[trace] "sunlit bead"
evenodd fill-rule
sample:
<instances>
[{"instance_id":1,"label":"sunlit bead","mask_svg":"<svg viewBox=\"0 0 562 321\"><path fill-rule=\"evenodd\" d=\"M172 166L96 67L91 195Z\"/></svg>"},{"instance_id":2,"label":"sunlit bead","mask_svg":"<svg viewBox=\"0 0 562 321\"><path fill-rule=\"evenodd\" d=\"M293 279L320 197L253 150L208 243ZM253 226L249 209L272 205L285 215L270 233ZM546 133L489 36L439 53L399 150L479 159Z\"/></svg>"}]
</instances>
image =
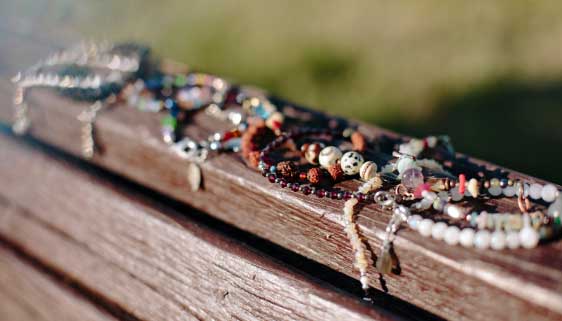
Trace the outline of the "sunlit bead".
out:
<instances>
[{"instance_id":1,"label":"sunlit bead","mask_svg":"<svg viewBox=\"0 0 562 321\"><path fill-rule=\"evenodd\" d=\"M444 234L444 238L443 238L446 243L450 245L456 245L459 241L460 233L460 229L456 226L449 226L446 230Z\"/></svg>"},{"instance_id":2,"label":"sunlit bead","mask_svg":"<svg viewBox=\"0 0 562 321\"><path fill-rule=\"evenodd\" d=\"M541 194L543 189L542 185L535 183L533 184L531 184L529 190L529 195L531 198L536 200L541 198Z\"/></svg>"},{"instance_id":3,"label":"sunlit bead","mask_svg":"<svg viewBox=\"0 0 562 321\"><path fill-rule=\"evenodd\" d=\"M557 217L561 216L562 212L562 196L560 196L549 206L548 211L548 215L552 217Z\"/></svg>"},{"instance_id":4,"label":"sunlit bead","mask_svg":"<svg viewBox=\"0 0 562 321\"><path fill-rule=\"evenodd\" d=\"M555 201L559 193L557 189L554 185L550 184L544 186L541 192L541 196L544 201L550 203Z\"/></svg>"},{"instance_id":5,"label":"sunlit bead","mask_svg":"<svg viewBox=\"0 0 562 321\"><path fill-rule=\"evenodd\" d=\"M451 217L451 218L458 219L464 218L465 214L461 207L455 205L449 204L444 208L447 215Z\"/></svg>"},{"instance_id":6,"label":"sunlit bead","mask_svg":"<svg viewBox=\"0 0 562 321\"><path fill-rule=\"evenodd\" d=\"M347 152L342 156L341 161L341 167L345 174L348 175L354 175L358 173L362 164L364 163L364 158L359 153L351 151L352 152Z\"/></svg>"},{"instance_id":7,"label":"sunlit bead","mask_svg":"<svg viewBox=\"0 0 562 321\"><path fill-rule=\"evenodd\" d=\"M329 146L322 149L318 157L319 164L324 168L327 168L337 163L337 161L341 159L342 155L342 153L340 149L334 146Z\"/></svg>"},{"instance_id":8,"label":"sunlit bead","mask_svg":"<svg viewBox=\"0 0 562 321\"><path fill-rule=\"evenodd\" d=\"M432 225L431 236L435 239L440 240L444 238L444 235L447 228L447 224L443 222L438 222Z\"/></svg>"},{"instance_id":9,"label":"sunlit bead","mask_svg":"<svg viewBox=\"0 0 562 321\"><path fill-rule=\"evenodd\" d=\"M486 230L480 230L475 234L474 239L474 246L479 249L485 249L489 247L491 238L490 232Z\"/></svg>"},{"instance_id":10,"label":"sunlit bead","mask_svg":"<svg viewBox=\"0 0 562 321\"><path fill-rule=\"evenodd\" d=\"M503 231L499 230L496 231L491 234L490 247L495 250L501 250L505 248L506 244L506 235Z\"/></svg>"},{"instance_id":11,"label":"sunlit bead","mask_svg":"<svg viewBox=\"0 0 562 321\"><path fill-rule=\"evenodd\" d=\"M519 233L519 239L521 246L522 246L528 249L536 247L539 241L539 235L537 231L530 226L524 226Z\"/></svg>"},{"instance_id":12,"label":"sunlit bead","mask_svg":"<svg viewBox=\"0 0 562 321\"><path fill-rule=\"evenodd\" d=\"M423 236L427 237L431 236L432 232L433 221L430 219L423 219L418 225L418 232Z\"/></svg>"},{"instance_id":13,"label":"sunlit bead","mask_svg":"<svg viewBox=\"0 0 562 321\"><path fill-rule=\"evenodd\" d=\"M409 217L408 218L407 222L410 228L417 231L419 223L422 221L422 217L419 215L413 215Z\"/></svg>"},{"instance_id":14,"label":"sunlit bead","mask_svg":"<svg viewBox=\"0 0 562 321\"><path fill-rule=\"evenodd\" d=\"M503 194L507 197L513 197L516 193L516 191L514 187L512 186L508 186L503 189Z\"/></svg>"},{"instance_id":15,"label":"sunlit bead","mask_svg":"<svg viewBox=\"0 0 562 321\"><path fill-rule=\"evenodd\" d=\"M403 155L397 162L396 167L399 173L402 174L407 170L416 166L415 163L414 159L412 157L404 156Z\"/></svg>"},{"instance_id":16,"label":"sunlit bead","mask_svg":"<svg viewBox=\"0 0 562 321\"><path fill-rule=\"evenodd\" d=\"M501 195L503 191L501 187L497 186L493 186L488 189L488 193L493 196L497 196Z\"/></svg>"},{"instance_id":17,"label":"sunlit bead","mask_svg":"<svg viewBox=\"0 0 562 321\"><path fill-rule=\"evenodd\" d=\"M474 229L470 228L465 228L460 232L459 237L459 242L462 246L467 247L472 247L474 244L474 239L475 233Z\"/></svg>"},{"instance_id":18,"label":"sunlit bead","mask_svg":"<svg viewBox=\"0 0 562 321\"><path fill-rule=\"evenodd\" d=\"M360 178L365 181L366 181L376 176L377 172L377 164L371 161L367 161L361 165L359 172Z\"/></svg>"},{"instance_id":19,"label":"sunlit bead","mask_svg":"<svg viewBox=\"0 0 562 321\"><path fill-rule=\"evenodd\" d=\"M506 238L506 244L509 249L517 249L520 245L519 237L519 233L514 231L511 231L507 233Z\"/></svg>"}]
</instances>

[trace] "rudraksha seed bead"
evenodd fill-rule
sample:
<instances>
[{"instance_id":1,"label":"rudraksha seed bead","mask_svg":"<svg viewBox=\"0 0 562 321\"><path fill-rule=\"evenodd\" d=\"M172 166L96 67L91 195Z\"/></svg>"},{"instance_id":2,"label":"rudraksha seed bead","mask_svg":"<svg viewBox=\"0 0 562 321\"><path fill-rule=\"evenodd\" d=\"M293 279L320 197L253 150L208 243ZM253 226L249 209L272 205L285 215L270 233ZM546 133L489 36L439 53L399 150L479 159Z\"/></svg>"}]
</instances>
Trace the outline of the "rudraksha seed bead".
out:
<instances>
[{"instance_id":1,"label":"rudraksha seed bead","mask_svg":"<svg viewBox=\"0 0 562 321\"><path fill-rule=\"evenodd\" d=\"M354 131L350 138L352 145L353 150L360 152L364 152L366 150L367 144L366 137L358 131Z\"/></svg>"},{"instance_id":2,"label":"rudraksha seed bead","mask_svg":"<svg viewBox=\"0 0 562 321\"><path fill-rule=\"evenodd\" d=\"M323 172L321 168L314 167L316 168L311 168L307 173L307 178L310 183L314 185L318 185L318 184L322 183L323 177Z\"/></svg>"},{"instance_id":3,"label":"rudraksha seed bead","mask_svg":"<svg viewBox=\"0 0 562 321\"><path fill-rule=\"evenodd\" d=\"M331 165L327 170L331 177L334 182L338 182L342 180L343 179L345 175L339 163L338 163Z\"/></svg>"},{"instance_id":4,"label":"rudraksha seed bead","mask_svg":"<svg viewBox=\"0 0 562 321\"><path fill-rule=\"evenodd\" d=\"M277 172L283 177L289 179L295 179L298 173L297 170L297 166L291 161L284 161L277 164Z\"/></svg>"},{"instance_id":5,"label":"rudraksha seed bead","mask_svg":"<svg viewBox=\"0 0 562 321\"><path fill-rule=\"evenodd\" d=\"M242 153L243 157L248 158L250 152L261 149L268 143L272 141L275 137L275 133L271 129L266 126L264 122L258 122L258 123L250 125L246 131L241 138L241 145Z\"/></svg>"}]
</instances>

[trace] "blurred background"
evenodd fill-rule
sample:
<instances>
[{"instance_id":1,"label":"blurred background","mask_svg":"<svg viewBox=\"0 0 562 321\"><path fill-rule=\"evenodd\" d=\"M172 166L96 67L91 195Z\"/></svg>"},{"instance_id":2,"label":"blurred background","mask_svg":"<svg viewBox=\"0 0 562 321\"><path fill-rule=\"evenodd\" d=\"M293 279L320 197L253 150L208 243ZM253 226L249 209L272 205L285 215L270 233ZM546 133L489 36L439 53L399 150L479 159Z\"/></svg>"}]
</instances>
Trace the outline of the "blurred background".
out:
<instances>
[{"instance_id":1,"label":"blurred background","mask_svg":"<svg viewBox=\"0 0 562 321\"><path fill-rule=\"evenodd\" d=\"M184 62L199 70L218 74L240 83L258 85L276 95L306 106L365 121L410 135L449 134L458 151L562 184L562 2L554 1L319 1L264 1L252 0L156 1L145 0L127 1L15 0L0 2L0 17L41 38L41 33L55 34L64 44L66 39L135 40L150 44L158 55ZM38 29L26 22L30 16L39 24L53 27Z\"/></svg>"}]
</instances>

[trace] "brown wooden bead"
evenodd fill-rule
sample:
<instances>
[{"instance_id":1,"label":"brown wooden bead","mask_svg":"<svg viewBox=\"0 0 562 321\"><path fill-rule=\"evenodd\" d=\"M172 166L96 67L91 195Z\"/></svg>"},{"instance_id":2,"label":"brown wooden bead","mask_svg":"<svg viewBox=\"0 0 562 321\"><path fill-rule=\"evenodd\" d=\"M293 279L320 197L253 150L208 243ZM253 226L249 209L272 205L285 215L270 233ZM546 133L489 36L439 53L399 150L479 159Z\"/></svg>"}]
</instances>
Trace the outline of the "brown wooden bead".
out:
<instances>
[{"instance_id":1,"label":"brown wooden bead","mask_svg":"<svg viewBox=\"0 0 562 321\"><path fill-rule=\"evenodd\" d=\"M338 182L343 179L344 175L345 176L340 164L333 164L327 168L327 170L331 177L334 182Z\"/></svg>"},{"instance_id":2,"label":"brown wooden bead","mask_svg":"<svg viewBox=\"0 0 562 321\"><path fill-rule=\"evenodd\" d=\"M305 157L310 164L316 165L318 164L318 160L320 153L322 149L322 145L317 143L315 143L308 145L308 146L305 153Z\"/></svg>"},{"instance_id":3,"label":"brown wooden bead","mask_svg":"<svg viewBox=\"0 0 562 321\"><path fill-rule=\"evenodd\" d=\"M289 179L293 179L297 177L298 174L297 167L292 161L282 161L284 162L280 162L276 165L278 173L285 178Z\"/></svg>"},{"instance_id":4,"label":"brown wooden bead","mask_svg":"<svg viewBox=\"0 0 562 321\"><path fill-rule=\"evenodd\" d=\"M355 131L351 136L351 141L353 150L360 152L364 152L365 151L367 146L367 142L365 136L361 133L359 131Z\"/></svg>"}]
</instances>

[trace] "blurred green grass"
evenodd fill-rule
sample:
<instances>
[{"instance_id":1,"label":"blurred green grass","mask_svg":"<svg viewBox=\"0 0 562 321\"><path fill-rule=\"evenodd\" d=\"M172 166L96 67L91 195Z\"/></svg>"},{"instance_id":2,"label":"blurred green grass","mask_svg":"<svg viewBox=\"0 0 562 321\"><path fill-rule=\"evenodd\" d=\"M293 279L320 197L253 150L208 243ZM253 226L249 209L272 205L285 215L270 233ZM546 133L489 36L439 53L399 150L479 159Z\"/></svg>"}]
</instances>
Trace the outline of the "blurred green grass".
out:
<instances>
[{"instance_id":1,"label":"blurred green grass","mask_svg":"<svg viewBox=\"0 0 562 321\"><path fill-rule=\"evenodd\" d=\"M22 1L9 7L22 13L37 12L37 19L51 20L80 31L86 38L142 41L153 46L159 55L182 61L198 69L222 75L238 82L264 87L272 93L304 105L383 126L409 134L449 133L460 151L551 180L562 182L562 133L560 128L562 97L562 2L548 1L318 1L258 1L254 0L166 1L97 1Z\"/></svg>"}]
</instances>

